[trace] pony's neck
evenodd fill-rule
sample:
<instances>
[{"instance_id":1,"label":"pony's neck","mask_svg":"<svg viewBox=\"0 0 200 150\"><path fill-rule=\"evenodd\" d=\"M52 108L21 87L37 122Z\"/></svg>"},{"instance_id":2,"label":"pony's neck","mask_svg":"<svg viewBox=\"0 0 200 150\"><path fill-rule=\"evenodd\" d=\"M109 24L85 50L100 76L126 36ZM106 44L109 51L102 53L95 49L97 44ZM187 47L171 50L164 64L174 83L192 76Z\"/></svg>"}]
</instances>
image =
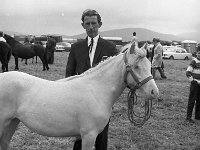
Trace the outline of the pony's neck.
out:
<instances>
[{"instance_id":1,"label":"pony's neck","mask_svg":"<svg viewBox=\"0 0 200 150\"><path fill-rule=\"evenodd\" d=\"M124 78L125 70L125 65L123 59L123 55L122 53L118 55L113 57L114 58L110 58L101 64L99 64L100 66L95 67L96 70L89 72L91 74L86 75L87 83L88 81L88 86L92 88L96 88L95 90L99 91L100 92L105 94L103 95L106 95L104 99L101 99L101 101L105 101L106 105L111 108L115 102L121 94L125 88ZM109 98L109 102L108 100Z\"/></svg>"},{"instance_id":2,"label":"pony's neck","mask_svg":"<svg viewBox=\"0 0 200 150\"><path fill-rule=\"evenodd\" d=\"M10 40L9 38L7 42L12 48L15 47L16 44L21 44L21 43L17 41L13 38L10 38Z\"/></svg>"}]
</instances>

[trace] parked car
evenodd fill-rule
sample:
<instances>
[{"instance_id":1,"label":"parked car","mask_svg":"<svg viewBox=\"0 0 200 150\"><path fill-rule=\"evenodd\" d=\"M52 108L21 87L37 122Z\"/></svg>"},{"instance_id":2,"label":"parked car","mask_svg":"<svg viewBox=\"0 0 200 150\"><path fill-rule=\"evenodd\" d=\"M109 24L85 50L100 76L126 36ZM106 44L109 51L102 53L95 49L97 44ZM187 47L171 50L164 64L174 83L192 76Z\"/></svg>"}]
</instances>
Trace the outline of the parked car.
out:
<instances>
[{"instance_id":1,"label":"parked car","mask_svg":"<svg viewBox=\"0 0 200 150\"><path fill-rule=\"evenodd\" d=\"M163 46L163 50L164 52L171 48L174 48L174 46Z\"/></svg>"},{"instance_id":2,"label":"parked car","mask_svg":"<svg viewBox=\"0 0 200 150\"><path fill-rule=\"evenodd\" d=\"M69 43L63 42L60 42L56 43L56 51L70 51L71 48L71 44Z\"/></svg>"},{"instance_id":3,"label":"parked car","mask_svg":"<svg viewBox=\"0 0 200 150\"><path fill-rule=\"evenodd\" d=\"M172 59L178 59L187 60L192 59L192 54L187 52L184 48L176 47L174 48L169 48L167 51L163 52L163 58L170 59L174 60Z\"/></svg>"}]
</instances>

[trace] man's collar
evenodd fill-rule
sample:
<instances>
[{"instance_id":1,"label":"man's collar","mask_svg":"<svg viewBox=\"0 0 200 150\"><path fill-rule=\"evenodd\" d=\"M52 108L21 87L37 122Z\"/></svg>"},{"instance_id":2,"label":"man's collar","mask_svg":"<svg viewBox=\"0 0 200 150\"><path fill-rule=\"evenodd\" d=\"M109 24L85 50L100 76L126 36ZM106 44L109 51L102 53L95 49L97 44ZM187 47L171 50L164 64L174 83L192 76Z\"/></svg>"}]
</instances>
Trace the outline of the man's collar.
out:
<instances>
[{"instance_id":1,"label":"man's collar","mask_svg":"<svg viewBox=\"0 0 200 150\"><path fill-rule=\"evenodd\" d=\"M95 44L96 43L97 43L98 40L100 35L98 34L97 36L93 38ZM88 46L90 43L91 39L92 38L88 36Z\"/></svg>"}]
</instances>

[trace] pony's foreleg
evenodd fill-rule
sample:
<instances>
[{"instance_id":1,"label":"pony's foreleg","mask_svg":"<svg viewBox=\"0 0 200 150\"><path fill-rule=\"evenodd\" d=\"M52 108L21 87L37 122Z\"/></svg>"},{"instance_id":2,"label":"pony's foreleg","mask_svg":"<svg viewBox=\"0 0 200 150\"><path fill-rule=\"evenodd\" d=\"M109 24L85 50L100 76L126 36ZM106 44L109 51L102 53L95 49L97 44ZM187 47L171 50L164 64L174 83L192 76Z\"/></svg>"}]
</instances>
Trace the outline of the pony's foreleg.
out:
<instances>
[{"instance_id":1,"label":"pony's foreleg","mask_svg":"<svg viewBox=\"0 0 200 150\"><path fill-rule=\"evenodd\" d=\"M12 138L13 134L14 134L17 127L20 121L19 119L15 118L11 120L10 124L0 130L2 130L0 137L0 145L1 149L0 150L7 150L9 146L11 138Z\"/></svg>"},{"instance_id":2,"label":"pony's foreleg","mask_svg":"<svg viewBox=\"0 0 200 150\"><path fill-rule=\"evenodd\" d=\"M48 64L45 59L45 55L43 56L39 56L39 57L41 60L43 64L43 71L47 70L45 69L49 70Z\"/></svg>"},{"instance_id":3,"label":"pony's foreleg","mask_svg":"<svg viewBox=\"0 0 200 150\"><path fill-rule=\"evenodd\" d=\"M15 70L19 70L18 65L18 57L15 57Z\"/></svg>"},{"instance_id":4,"label":"pony's foreleg","mask_svg":"<svg viewBox=\"0 0 200 150\"><path fill-rule=\"evenodd\" d=\"M8 72L8 60L6 60L5 69L6 72Z\"/></svg>"},{"instance_id":5,"label":"pony's foreleg","mask_svg":"<svg viewBox=\"0 0 200 150\"><path fill-rule=\"evenodd\" d=\"M94 150L95 148L94 149L96 138L98 134L97 132L91 132L82 136L82 150Z\"/></svg>"},{"instance_id":6,"label":"pony's foreleg","mask_svg":"<svg viewBox=\"0 0 200 150\"><path fill-rule=\"evenodd\" d=\"M5 55L3 58L2 56L2 71L5 72L6 70L7 58Z\"/></svg>"},{"instance_id":7,"label":"pony's foreleg","mask_svg":"<svg viewBox=\"0 0 200 150\"><path fill-rule=\"evenodd\" d=\"M43 66L43 71L47 70L46 69L46 66L44 58L41 56L39 56L42 62Z\"/></svg>"},{"instance_id":8,"label":"pony's foreleg","mask_svg":"<svg viewBox=\"0 0 200 150\"><path fill-rule=\"evenodd\" d=\"M5 67L3 63L2 64L2 72L5 72Z\"/></svg>"}]
</instances>

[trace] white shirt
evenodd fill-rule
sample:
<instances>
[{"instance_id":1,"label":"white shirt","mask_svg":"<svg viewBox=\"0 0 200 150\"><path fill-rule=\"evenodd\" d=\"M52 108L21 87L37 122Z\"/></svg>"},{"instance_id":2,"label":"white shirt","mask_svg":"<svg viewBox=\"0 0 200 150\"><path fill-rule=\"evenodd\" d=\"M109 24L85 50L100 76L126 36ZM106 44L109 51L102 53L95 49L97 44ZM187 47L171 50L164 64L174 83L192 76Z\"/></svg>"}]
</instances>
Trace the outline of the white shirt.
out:
<instances>
[{"instance_id":1,"label":"white shirt","mask_svg":"<svg viewBox=\"0 0 200 150\"><path fill-rule=\"evenodd\" d=\"M6 42L6 40L2 37L0 37L0 41Z\"/></svg>"},{"instance_id":2,"label":"white shirt","mask_svg":"<svg viewBox=\"0 0 200 150\"><path fill-rule=\"evenodd\" d=\"M95 53L97 44L99 37L99 33L97 36L93 38L93 45L91 53L89 53L90 62L91 68L92 66L92 65ZM91 37L88 36L88 47L90 45L91 41Z\"/></svg>"}]
</instances>

